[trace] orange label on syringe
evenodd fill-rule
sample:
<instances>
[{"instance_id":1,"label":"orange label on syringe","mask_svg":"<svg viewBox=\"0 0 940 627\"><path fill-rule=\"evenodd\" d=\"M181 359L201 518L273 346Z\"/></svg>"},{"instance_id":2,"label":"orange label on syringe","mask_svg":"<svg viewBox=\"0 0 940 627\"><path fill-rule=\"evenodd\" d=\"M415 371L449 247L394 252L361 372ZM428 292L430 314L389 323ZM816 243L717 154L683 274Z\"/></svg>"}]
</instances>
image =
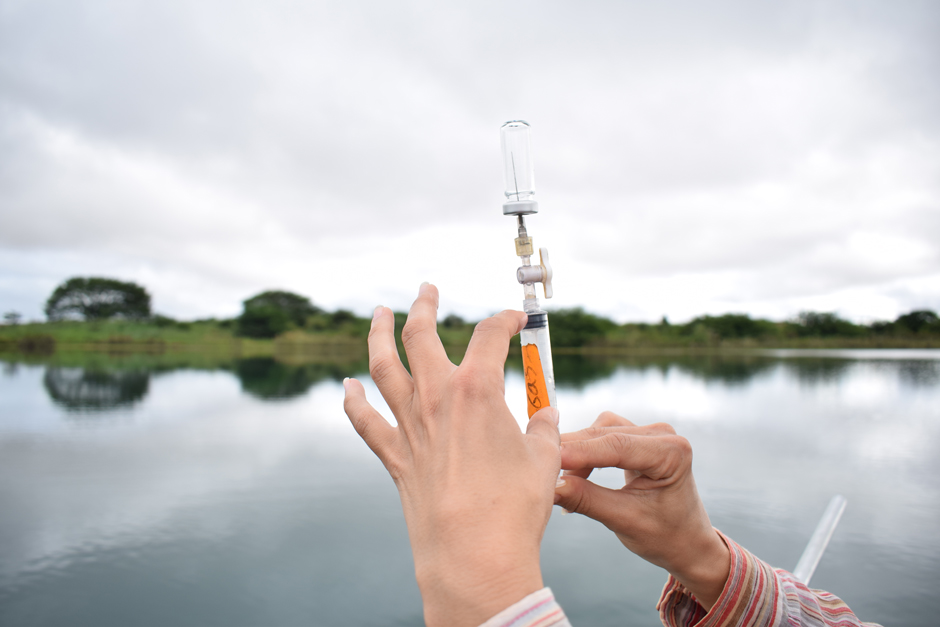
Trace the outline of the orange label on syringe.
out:
<instances>
[{"instance_id":1,"label":"orange label on syringe","mask_svg":"<svg viewBox=\"0 0 940 627\"><path fill-rule=\"evenodd\" d=\"M537 345L533 344L522 345L523 364L528 404L528 416L530 417L539 410L549 405L549 397L543 369Z\"/></svg>"}]
</instances>

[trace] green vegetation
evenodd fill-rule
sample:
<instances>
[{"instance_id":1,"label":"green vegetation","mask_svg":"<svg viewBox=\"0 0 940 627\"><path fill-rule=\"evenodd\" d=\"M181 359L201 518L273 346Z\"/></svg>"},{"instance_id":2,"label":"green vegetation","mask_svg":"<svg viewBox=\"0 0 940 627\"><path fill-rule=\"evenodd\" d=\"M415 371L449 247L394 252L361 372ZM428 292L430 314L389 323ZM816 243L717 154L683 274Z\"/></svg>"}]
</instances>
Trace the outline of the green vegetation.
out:
<instances>
[{"instance_id":1,"label":"green vegetation","mask_svg":"<svg viewBox=\"0 0 940 627\"><path fill-rule=\"evenodd\" d=\"M893 322L877 322L870 325L856 324L840 318L835 313L803 312L793 320L778 322L733 313L716 316L701 316L683 324L671 324L664 318L658 323L627 323L621 325L578 309L565 309L551 312L549 318L553 348L561 352L619 352L646 349L712 349L765 348L940 347L940 322L934 312L922 310L903 315Z\"/></svg>"},{"instance_id":2,"label":"green vegetation","mask_svg":"<svg viewBox=\"0 0 940 627\"><path fill-rule=\"evenodd\" d=\"M41 356L82 352L158 355L183 353L213 355L216 361L252 358L276 358L286 363L303 364L326 359L341 362L364 359L371 320L342 309L331 312L314 305L307 297L284 291L266 291L244 301L243 313L235 319L179 321L163 315L150 315L150 298L145 289L136 284L101 278L73 278L59 286L46 303L50 322L19 324L19 315L6 314L6 324L0 326L0 351ZM862 325L845 320L830 312L803 312L792 320L780 322L758 319L739 313L698 317L684 324L671 324L665 317L658 323L618 323L576 307L549 312L553 349L558 353L597 355L664 351L705 351L759 348L863 348L940 347L940 319L934 311L917 309L894 320ZM453 360L460 361L476 324L451 313L438 324L441 340ZM398 341L407 313L395 312Z\"/></svg>"},{"instance_id":3,"label":"green vegetation","mask_svg":"<svg viewBox=\"0 0 940 627\"><path fill-rule=\"evenodd\" d=\"M19 343L25 341L36 341L42 337L50 338L56 345L110 344L116 347L122 345L152 345L156 347L174 344L202 344L209 345L233 340L231 324L213 320L179 322L165 316L159 316L141 320L121 319L83 321L75 320L52 321L45 323L31 323L0 327L0 343Z\"/></svg>"},{"instance_id":4,"label":"green vegetation","mask_svg":"<svg viewBox=\"0 0 940 627\"><path fill-rule=\"evenodd\" d=\"M308 298L287 291L266 291L244 301L243 312L236 320L236 330L238 335L259 338L272 338L294 327L302 327L309 316L320 314L322 310L312 304Z\"/></svg>"},{"instance_id":5,"label":"green vegetation","mask_svg":"<svg viewBox=\"0 0 940 627\"><path fill-rule=\"evenodd\" d=\"M549 314L550 333L553 346L566 347L579 347L602 343L617 330L618 325L612 321L586 312L580 308L555 310Z\"/></svg>"},{"instance_id":6,"label":"green vegetation","mask_svg":"<svg viewBox=\"0 0 940 627\"><path fill-rule=\"evenodd\" d=\"M751 318L743 313L699 317L683 324L618 323L576 308L553 311L549 317L554 351L561 353L620 353L641 350L699 350L763 348L861 348L940 347L940 322L934 312L922 310L900 316L894 322L877 322L870 325L854 324L831 313L803 312L794 320L779 322ZM96 350L111 353L152 353L206 351L232 356L302 355L306 353L363 353L371 321L344 310L330 312L318 308L304 319L282 315L273 337L270 324L264 334L245 332L241 319L227 320L209 319L181 322L162 315L138 320L122 318L86 321L70 320L0 326L0 350L51 355L53 351ZM452 314L440 321L438 331L452 359L460 359L476 325ZM396 311L396 334L399 339L407 314Z\"/></svg>"},{"instance_id":7,"label":"green vegetation","mask_svg":"<svg viewBox=\"0 0 940 627\"><path fill-rule=\"evenodd\" d=\"M105 278L95 277L83 278L77 277L68 280L56 288L45 304L45 312L49 320L81 319L86 320L98 320L116 317L135 318L145 318L151 315L151 297L144 288L134 283Z\"/></svg>"},{"instance_id":8,"label":"green vegetation","mask_svg":"<svg viewBox=\"0 0 940 627\"><path fill-rule=\"evenodd\" d=\"M870 325L858 324L845 320L830 312L802 312L793 320L780 322L752 318L745 314L727 314L719 316L700 316L684 324L671 324L665 319L658 324L629 323L617 326L600 340L586 343L580 346L600 350L616 350L646 348L847 348L917 348L940 347L940 322L933 311L921 310L900 316L894 322L876 322ZM554 338L554 329L559 323L556 317L549 316Z\"/></svg>"}]
</instances>

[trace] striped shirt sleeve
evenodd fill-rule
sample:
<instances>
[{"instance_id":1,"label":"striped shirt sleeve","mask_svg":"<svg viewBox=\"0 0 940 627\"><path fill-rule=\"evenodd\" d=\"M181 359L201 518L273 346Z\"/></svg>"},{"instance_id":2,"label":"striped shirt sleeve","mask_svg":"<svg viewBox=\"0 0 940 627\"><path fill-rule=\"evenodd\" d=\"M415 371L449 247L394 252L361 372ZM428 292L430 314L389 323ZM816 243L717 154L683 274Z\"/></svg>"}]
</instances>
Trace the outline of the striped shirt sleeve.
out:
<instances>
[{"instance_id":1,"label":"striped shirt sleeve","mask_svg":"<svg viewBox=\"0 0 940 627\"><path fill-rule=\"evenodd\" d=\"M879 627L873 623L862 623L841 599L825 591L810 589L785 570L772 568L724 535L720 535L731 551L731 567L728 580L719 598L711 610L706 612L689 591L673 577L669 577L657 606L663 624L668 627L859 627Z\"/></svg>"},{"instance_id":2,"label":"striped shirt sleeve","mask_svg":"<svg viewBox=\"0 0 940 627\"><path fill-rule=\"evenodd\" d=\"M561 608L556 602L550 589L546 587L529 595L485 622L479 627L572 627Z\"/></svg>"}]
</instances>

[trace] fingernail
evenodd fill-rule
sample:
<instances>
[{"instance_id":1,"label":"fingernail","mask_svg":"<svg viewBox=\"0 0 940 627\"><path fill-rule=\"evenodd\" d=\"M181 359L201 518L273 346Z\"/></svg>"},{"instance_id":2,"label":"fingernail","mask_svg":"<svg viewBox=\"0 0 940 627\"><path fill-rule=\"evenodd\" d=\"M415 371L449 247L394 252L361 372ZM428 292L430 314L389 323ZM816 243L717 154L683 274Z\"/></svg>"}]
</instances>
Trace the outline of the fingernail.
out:
<instances>
[{"instance_id":1,"label":"fingernail","mask_svg":"<svg viewBox=\"0 0 940 627\"><path fill-rule=\"evenodd\" d=\"M564 478L560 477L556 480L556 486L554 487L558 488L562 487L566 485L566 481Z\"/></svg>"},{"instance_id":2,"label":"fingernail","mask_svg":"<svg viewBox=\"0 0 940 627\"><path fill-rule=\"evenodd\" d=\"M378 318L383 308L383 306L379 305L374 309L373 318L373 322Z\"/></svg>"},{"instance_id":3,"label":"fingernail","mask_svg":"<svg viewBox=\"0 0 940 627\"><path fill-rule=\"evenodd\" d=\"M554 407L550 407L550 412L554 423L557 427L559 425L560 415L559 411Z\"/></svg>"},{"instance_id":4,"label":"fingernail","mask_svg":"<svg viewBox=\"0 0 940 627\"><path fill-rule=\"evenodd\" d=\"M567 515L571 513L570 511L564 508L561 508L561 514L563 515Z\"/></svg>"},{"instance_id":5,"label":"fingernail","mask_svg":"<svg viewBox=\"0 0 940 627\"><path fill-rule=\"evenodd\" d=\"M348 391L349 381L350 383L350 379L349 377L345 377L343 381L344 390Z\"/></svg>"},{"instance_id":6,"label":"fingernail","mask_svg":"<svg viewBox=\"0 0 940 627\"><path fill-rule=\"evenodd\" d=\"M425 294L429 288L430 287L430 283L428 282L424 282L420 285L419 290L419 296Z\"/></svg>"}]
</instances>

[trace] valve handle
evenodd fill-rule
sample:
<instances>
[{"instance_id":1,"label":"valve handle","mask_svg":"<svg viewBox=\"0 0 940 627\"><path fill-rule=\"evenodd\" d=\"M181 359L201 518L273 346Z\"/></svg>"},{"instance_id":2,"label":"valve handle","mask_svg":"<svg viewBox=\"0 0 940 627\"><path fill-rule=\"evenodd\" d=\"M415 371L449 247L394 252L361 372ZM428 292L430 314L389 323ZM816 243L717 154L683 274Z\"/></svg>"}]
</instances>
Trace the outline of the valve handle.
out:
<instances>
[{"instance_id":1,"label":"valve handle","mask_svg":"<svg viewBox=\"0 0 940 627\"><path fill-rule=\"evenodd\" d=\"M553 275L553 271L550 264L549 255L547 248L543 247L539 248L540 258L540 266L542 270L542 281L545 298L548 299L552 298L553 294L552 281Z\"/></svg>"}]
</instances>

